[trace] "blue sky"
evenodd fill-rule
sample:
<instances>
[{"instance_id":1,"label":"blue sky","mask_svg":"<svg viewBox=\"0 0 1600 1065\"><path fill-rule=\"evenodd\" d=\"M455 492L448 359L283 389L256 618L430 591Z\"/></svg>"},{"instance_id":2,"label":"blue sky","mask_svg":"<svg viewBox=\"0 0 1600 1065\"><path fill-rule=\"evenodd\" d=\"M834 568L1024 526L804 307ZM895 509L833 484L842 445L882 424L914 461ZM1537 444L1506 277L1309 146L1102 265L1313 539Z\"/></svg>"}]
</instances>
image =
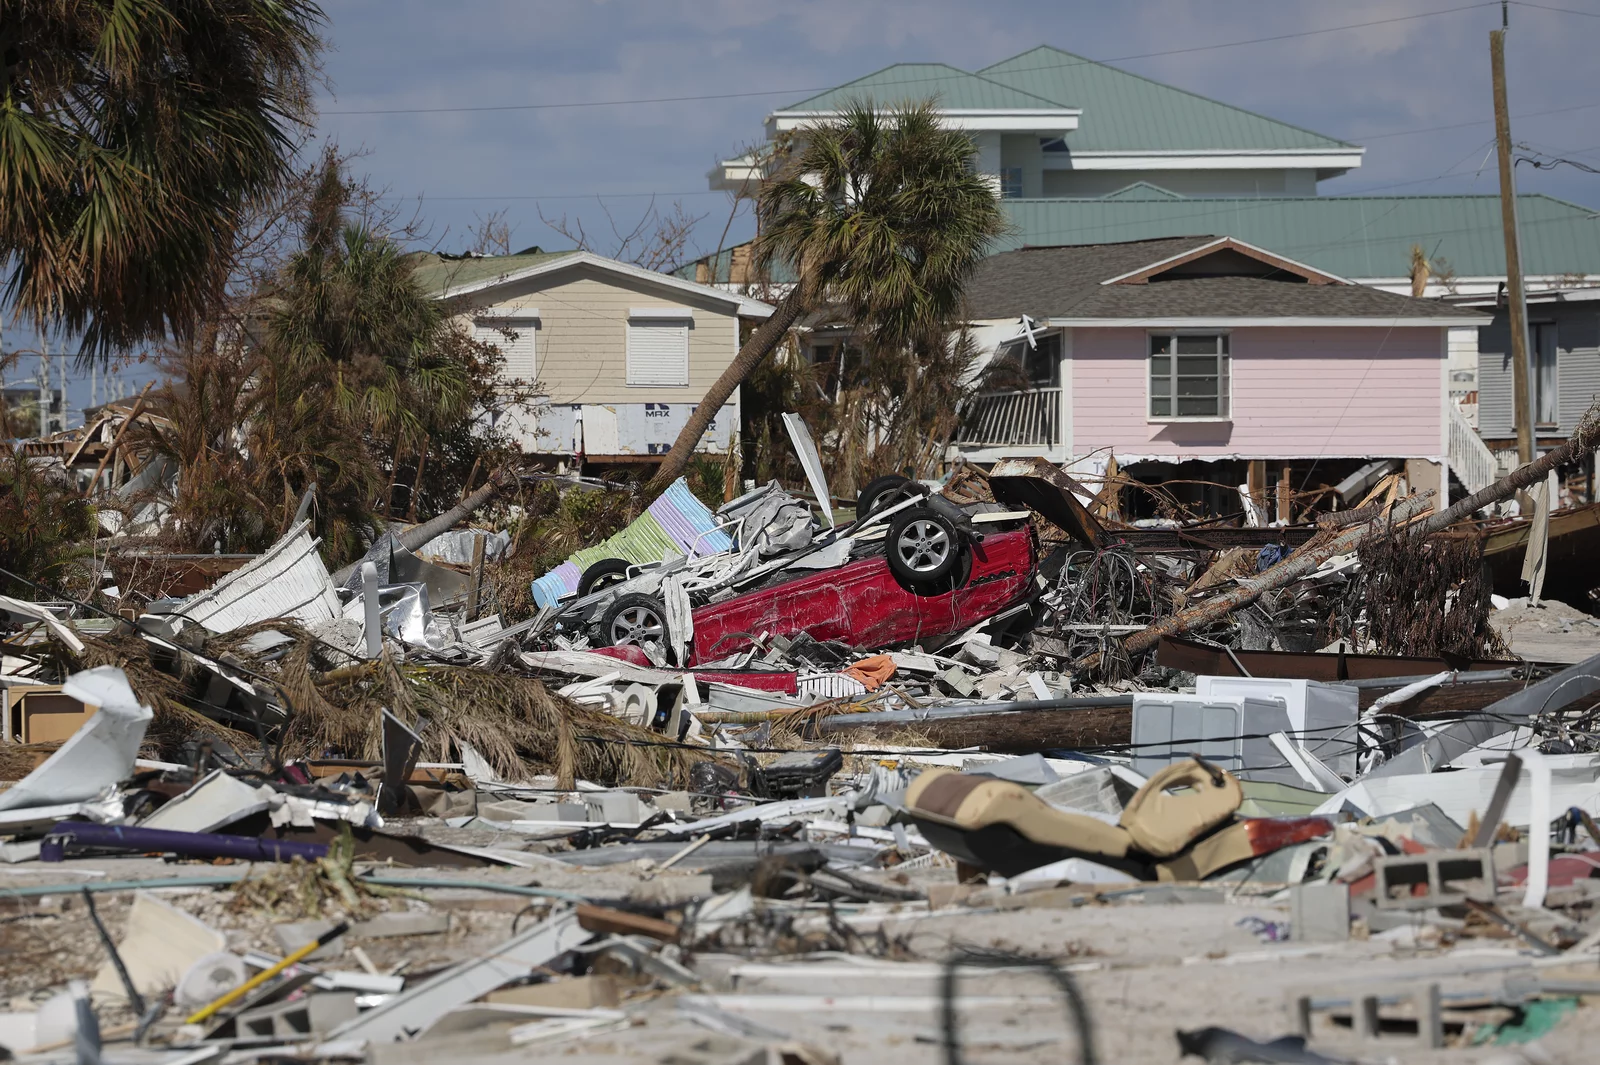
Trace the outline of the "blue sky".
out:
<instances>
[{"instance_id":1,"label":"blue sky","mask_svg":"<svg viewBox=\"0 0 1600 1065\"><path fill-rule=\"evenodd\" d=\"M716 161L759 139L768 111L895 62L944 62L970 71L1046 43L1368 148L1362 168L1321 186L1324 194L1376 191L1410 194L1496 192L1487 33L1499 25L1500 7L1455 0L1187 0L1133 0L1115 5L1014 0L588 0L431 0L327 0L329 46L318 136L363 153L356 168L427 222L429 243L450 251L465 248L476 219L502 208L513 229L512 246L570 247L540 219L567 215L585 226L605 253L609 211L619 226L630 227L651 201L706 216L695 232L699 251L715 248L729 218L729 200L706 189L706 173ZM1512 115L1563 110L1514 120L1513 139L1600 167L1600 77L1592 60L1600 41L1600 1L1552 0L1547 6L1513 3L1507 56ZM1600 208L1600 177L1567 167L1538 173L1523 165L1518 186ZM1229 47L1217 45L1415 15L1402 21ZM594 102L688 96L714 99L587 107ZM420 113L416 109L526 106L542 109ZM745 220L734 220L730 241L747 234ZM77 384L74 407L87 400L87 385Z\"/></svg>"},{"instance_id":2,"label":"blue sky","mask_svg":"<svg viewBox=\"0 0 1600 1065\"><path fill-rule=\"evenodd\" d=\"M372 183L420 205L442 247L463 247L476 216L506 209L516 245L565 246L539 217L578 216L590 232L610 233L597 193L620 223L636 220L654 192L661 207L677 200L705 220L698 233L704 251L715 247L729 215L727 197L707 192L705 174L717 159L760 137L763 117L772 109L897 61L938 61L971 71L1045 42L1096 59L1195 49L1116 63L1128 70L1369 147L1361 169L1322 186L1324 194L1381 190L1415 194L1497 190L1488 123L1415 135L1401 131L1489 119L1491 110L1487 32L1500 24L1499 4L1462 9L1463 0L1359 0L1333 5L1308 0L1084 3L927 0L547 0L541 3L471 0L456 4L336 1L330 5L329 93L323 104L322 130L346 148L361 148ZM1509 92L1513 114L1600 102L1600 82L1591 59L1600 40L1600 18L1513 4L1508 52ZM1600 166L1600 106L1514 122L1514 137L1547 150L1584 150L1578 158ZM1568 168L1538 173L1519 167L1519 186L1600 206L1600 177ZM681 102L463 113L350 114L385 109L567 104L766 92L776 94ZM1444 10L1449 12L1380 25L1236 47L1207 46ZM1552 0L1552 5L1600 15L1596 0Z\"/></svg>"}]
</instances>

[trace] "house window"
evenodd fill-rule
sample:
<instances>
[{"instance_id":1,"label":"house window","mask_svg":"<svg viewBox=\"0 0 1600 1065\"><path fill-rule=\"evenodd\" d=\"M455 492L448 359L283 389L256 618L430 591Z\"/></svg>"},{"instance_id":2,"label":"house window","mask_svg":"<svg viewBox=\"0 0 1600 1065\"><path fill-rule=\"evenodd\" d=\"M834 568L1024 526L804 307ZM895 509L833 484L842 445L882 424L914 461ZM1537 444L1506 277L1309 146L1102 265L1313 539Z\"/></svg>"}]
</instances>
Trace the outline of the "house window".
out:
<instances>
[{"instance_id":1,"label":"house window","mask_svg":"<svg viewBox=\"0 0 1600 1065\"><path fill-rule=\"evenodd\" d=\"M686 386L689 382L689 321L682 318L632 318L627 325L626 382L629 386Z\"/></svg>"},{"instance_id":2,"label":"house window","mask_svg":"<svg viewBox=\"0 0 1600 1065\"><path fill-rule=\"evenodd\" d=\"M1034 336L1034 344L1030 346L1025 336L1002 344L996 354L996 367L991 376L997 386L1009 390L1052 388L1059 387L1062 333L1057 332Z\"/></svg>"},{"instance_id":3,"label":"house window","mask_svg":"<svg viewBox=\"0 0 1600 1065\"><path fill-rule=\"evenodd\" d=\"M1001 197L1005 199L1019 198L1023 196L1022 167L1002 167L1000 171L1000 177Z\"/></svg>"},{"instance_id":4,"label":"house window","mask_svg":"<svg viewBox=\"0 0 1600 1065\"><path fill-rule=\"evenodd\" d=\"M1150 338L1149 374L1150 418L1230 418L1230 370L1229 339L1227 334L1151 334Z\"/></svg>"},{"instance_id":5,"label":"house window","mask_svg":"<svg viewBox=\"0 0 1600 1065\"><path fill-rule=\"evenodd\" d=\"M1559 379L1556 323L1530 323L1533 407L1536 425L1556 427L1560 422L1558 394Z\"/></svg>"},{"instance_id":6,"label":"house window","mask_svg":"<svg viewBox=\"0 0 1600 1065\"><path fill-rule=\"evenodd\" d=\"M500 376L507 379L524 381L531 384L536 378L536 359L538 319L536 311L530 315L525 312L522 316L479 319L474 324L475 340L496 347L503 358Z\"/></svg>"}]
</instances>

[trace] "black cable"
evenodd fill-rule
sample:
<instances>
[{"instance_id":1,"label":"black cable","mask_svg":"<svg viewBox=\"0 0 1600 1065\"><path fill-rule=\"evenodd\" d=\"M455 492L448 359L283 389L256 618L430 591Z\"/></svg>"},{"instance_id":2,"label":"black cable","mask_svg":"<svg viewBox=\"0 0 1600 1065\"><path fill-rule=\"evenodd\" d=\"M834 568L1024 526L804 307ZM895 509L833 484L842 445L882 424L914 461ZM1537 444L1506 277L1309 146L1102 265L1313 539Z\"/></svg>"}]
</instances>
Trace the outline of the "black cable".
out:
<instances>
[{"instance_id":1,"label":"black cable","mask_svg":"<svg viewBox=\"0 0 1600 1065\"><path fill-rule=\"evenodd\" d=\"M83 899L89 916L109 956L113 966L119 977L134 1013L142 1017L146 1012L146 1003L136 987L113 941L98 914L91 890L86 885L82 890Z\"/></svg>"},{"instance_id":2,"label":"black cable","mask_svg":"<svg viewBox=\"0 0 1600 1065\"><path fill-rule=\"evenodd\" d=\"M1097 1059L1095 1051L1092 1020L1086 1003L1071 975L1062 969L1051 959L1030 957L1015 953L964 948L949 956L944 962L941 986L945 1059L948 1065L963 1065L957 1004L957 972L961 967L982 968L1028 968L1041 970L1050 977L1066 1000L1077 1031L1079 1047L1078 1059L1081 1065L1096 1065Z\"/></svg>"}]
</instances>

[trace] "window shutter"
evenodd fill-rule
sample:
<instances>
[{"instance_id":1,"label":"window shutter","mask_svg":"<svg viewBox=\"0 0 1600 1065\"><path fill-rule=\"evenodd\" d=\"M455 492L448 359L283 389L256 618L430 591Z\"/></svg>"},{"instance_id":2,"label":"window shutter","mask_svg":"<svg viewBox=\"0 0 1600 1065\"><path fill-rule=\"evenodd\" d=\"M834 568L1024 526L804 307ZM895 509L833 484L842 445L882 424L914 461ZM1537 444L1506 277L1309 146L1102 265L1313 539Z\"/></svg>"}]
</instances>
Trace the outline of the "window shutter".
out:
<instances>
[{"instance_id":1,"label":"window shutter","mask_svg":"<svg viewBox=\"0 0 1600 1065\"><path fill-rule=\"evenodd\" d=\"M627 351L627 385L683 386L689 384L688 347L688 323L681 320L636 320L628 322Z\"/></svg>"},{"instance_id":2,"label":"window shutter","mask_svg":"<svg viewBox=\"0 0 1600 1065\"><path fill-rule=\"evenodd\" d=\"M536 378L536 346L538 320L535 316L512 319L499 318L478 320L475 324L475 340L498 347L504 360L501 370L501 376L508 379L519 379L532 383ZM506 331L516 334L514 339L507 336Z\"/></svg>"}]
</instances>

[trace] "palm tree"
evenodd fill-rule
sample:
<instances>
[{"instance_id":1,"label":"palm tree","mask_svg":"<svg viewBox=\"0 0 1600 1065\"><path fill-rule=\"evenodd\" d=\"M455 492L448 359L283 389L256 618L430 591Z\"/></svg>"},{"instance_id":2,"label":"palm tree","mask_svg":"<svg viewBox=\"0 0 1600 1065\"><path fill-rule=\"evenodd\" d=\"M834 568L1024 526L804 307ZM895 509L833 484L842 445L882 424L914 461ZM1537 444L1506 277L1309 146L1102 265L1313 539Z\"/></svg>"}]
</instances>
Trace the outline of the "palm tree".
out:
<instances>
[{"instance_id":1,"label":"palm tree","mask_svg":"<svg viewBox=\"0 0 1600 1065\"><path fill-rule=\"evenodd\" d=\"M702 434L732 393L773 350L801 315L826 300L855 330L864 350L891 350L935 339L958 315L965 282L1005 224L991 183L972 169L976 148L966 134L943 127L931 101L883 113L867 102L853 103L842 116L800 132L801 150L760 193L757 208L759 231L753 251L754 265L763 272L779 261L794 267L798 279L770 317L756 329L699 404L651 482L651 489L662 490L681 474Z\"/></svg>"},{"instance_id":2,"label":"palm tree","mask_svg":"<svg viewBox=\"0 0 1600 1065\"><path fill-rule=\"evenodd\" d=\"M5 298L22 313L84 334L83 353L96 356L192 330L224 284L240 223L252 202L271 193L285 177L308 111L324 13L310 0L0 0L0 262L6 265Z\"/></svg>"}]
</instances>

